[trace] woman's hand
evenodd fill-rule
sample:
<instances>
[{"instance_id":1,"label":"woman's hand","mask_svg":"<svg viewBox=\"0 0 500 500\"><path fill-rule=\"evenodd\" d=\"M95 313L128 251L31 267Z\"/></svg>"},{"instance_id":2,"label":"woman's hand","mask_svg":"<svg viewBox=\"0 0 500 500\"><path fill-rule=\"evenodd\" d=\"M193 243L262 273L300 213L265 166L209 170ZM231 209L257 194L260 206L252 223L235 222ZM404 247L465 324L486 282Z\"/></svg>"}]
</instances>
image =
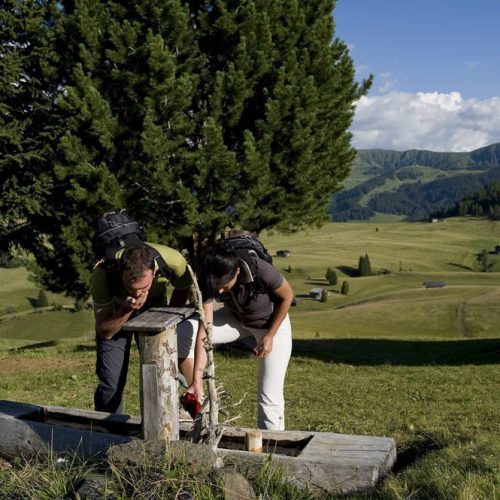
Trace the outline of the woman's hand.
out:
<instances>
[{"instance_id":1,"label":"woman's hand","mask_svg":"<svg viewBox=\"0 0 500 500\"><path fill-rule=\"evenodd\" d=\"M193 382L187 389L186 393L187 392L194 394L195 394L199 402L202 403L204 400L204 395L203 386L202 382Z\"/></svg>"},{"instance_id":2,"label":"woman's hand","mask_svg":"<svg viewBox=\"0 0 500 500\"><path fill-rule=\"evenodd\" d=\"M271 353L273 346L273 342L274 336L268 333L266 333L257 345L253 350L256 357L262 359L267 357Z\"/></svg>"}]
</instances>

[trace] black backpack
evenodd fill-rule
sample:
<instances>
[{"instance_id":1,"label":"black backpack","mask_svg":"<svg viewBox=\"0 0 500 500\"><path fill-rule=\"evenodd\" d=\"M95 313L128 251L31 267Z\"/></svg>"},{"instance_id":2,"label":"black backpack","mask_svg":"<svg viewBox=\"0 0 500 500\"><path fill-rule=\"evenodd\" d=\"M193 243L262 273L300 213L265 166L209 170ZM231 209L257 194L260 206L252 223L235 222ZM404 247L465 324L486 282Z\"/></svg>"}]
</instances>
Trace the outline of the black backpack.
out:
<instances>
[{"instance_id":1,"label":"black backpack","mask_svg":"<svg viewBox=\"0 0 500 500\"><path fill-rule=\"evenodd\" d=\"M110 276L111 281L115 281L118 276L118 263L115 257L117 251L123 248L138 247L148 246L154 250L155 254L155 258L161 275L170 278L172 274L166 263L157 250L152 247L145 242L145 235L143 229L133 218L129 216L125 210L107 212L98 218L96 225L95 233L92 240L92 246L96 262L96 266L102 266Z\"/></svg>"},{"instance_id":2,"label":"black backpack","mask_svg":"<svg viewBox=\"0 0 500 500\"><path fill-rule=\"evenodd\" d=\"M230 236L221 241L219 245L224 248L234 251L248 266L252 275L253 281L250 294L253 299L257 294L267 292L267 291L260 278L257 271L257 265L256 258L259 258L272 265L273 260L268 251L256 236L250 233L240 235Z\"/></svg>"}]
</instances>

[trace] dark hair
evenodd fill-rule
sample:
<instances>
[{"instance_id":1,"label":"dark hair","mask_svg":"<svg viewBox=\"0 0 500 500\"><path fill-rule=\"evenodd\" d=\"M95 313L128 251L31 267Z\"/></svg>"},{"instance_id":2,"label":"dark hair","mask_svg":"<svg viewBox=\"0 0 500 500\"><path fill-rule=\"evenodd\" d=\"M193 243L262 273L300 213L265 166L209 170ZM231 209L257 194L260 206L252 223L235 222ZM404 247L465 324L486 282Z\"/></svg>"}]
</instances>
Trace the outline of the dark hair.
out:
<instances>
[{"instance_id":1,"label":"dark hair","mask_svg":"<svg viewBox=\"0 0 500 500\"><path fill-rule=\"evenodd\" d=\"M155 271L155 258L156 254L153 249L147 246L142 247L131 247L124 250L118 262L118 269L121 276L126 272L128 272L129 276L132 281L142 277L147 270Z\"/></svg>"},{"instance_id":2,"label":"dark hair","mask_svg":"<svg viewBox=\"0 0 500 500\"><path fill-rule=\"evenodd\" d=\"M221 246L216 245L209 250L205 256L201 278L203 289L209 296L216 297L219 295L218 290L234 278L238 269L241 264L241 259L235 252Z\"/></svg>"}]
</instances>

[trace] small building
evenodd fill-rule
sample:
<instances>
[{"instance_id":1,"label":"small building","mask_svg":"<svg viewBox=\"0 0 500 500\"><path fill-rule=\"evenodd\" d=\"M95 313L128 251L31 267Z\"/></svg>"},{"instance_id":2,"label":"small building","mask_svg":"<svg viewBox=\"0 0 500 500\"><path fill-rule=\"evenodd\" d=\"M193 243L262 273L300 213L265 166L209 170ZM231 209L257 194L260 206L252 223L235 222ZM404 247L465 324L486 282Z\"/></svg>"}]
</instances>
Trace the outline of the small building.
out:
<instances>
[{"instance_id":1,"label":"small building","mask_svg":"<svg viewBox=\"0 0 500 500\"><path fill-rule=\"evenodd\" d=\"M423 284L425 287L426 288L441 288L445 286L446 286L446 282L442 281L427 281L423 282Z\"/></svg>"},{"instance_id":2,"label":"small building","mask_svg":"<svg viewBox=\"0 0 500 500\"><path fill-rule=\"evenodd\" d=\"M279 250L276 252L276 256L279 257L290 257L291 253L291 251L289 250Z\"/></svg>"},{"instance_id":3,"label":"small building","mask_svg":"<svg viewBox=\"0 0 500 500\"><path fill-rule=\"evenodd\" d=\"M323 288L312 288L309 292L309 297L318 300L320 300L323 292Z\"/></svg>"}]
</instances>

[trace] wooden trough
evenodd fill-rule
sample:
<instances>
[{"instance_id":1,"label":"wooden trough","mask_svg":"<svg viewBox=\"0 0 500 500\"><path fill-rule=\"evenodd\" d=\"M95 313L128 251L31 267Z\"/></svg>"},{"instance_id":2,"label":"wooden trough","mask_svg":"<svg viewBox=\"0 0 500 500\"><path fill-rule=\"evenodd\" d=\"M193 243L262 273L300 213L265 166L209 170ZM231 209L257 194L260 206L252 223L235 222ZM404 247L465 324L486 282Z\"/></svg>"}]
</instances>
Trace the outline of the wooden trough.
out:
<instances>
[{"instance_id":1,"label":"wooden trough","mask_svg":"<svg viewBox=\"0 0 500 500\"><path fill-rule=\"evenodd\" d=\"M137 417L76 409L36 405L0 400L0 455L8 457L31 456L50 451L57 453L77 453L85 459L100 459L111 445L128 443L134 439L152 439L165 438L169 440L183 439L190 427L189 423L178 422L178 397L176 384L177 358L175 327L184 318L192 314L192 310L164 308L147 311L136 318L126 326L141 333L141 417ZM263 453L245 452L245 438L251 429L227 427L216 454L226 463L237 463L258 467L271 455L271 459L282 464L290 481L302 486L307 485L316 491L345 493L372 488L392 467L396 458L396 447L393 438L349 435L323 432L285 431L262 431Z\"/></svg>"}]
</instances>

